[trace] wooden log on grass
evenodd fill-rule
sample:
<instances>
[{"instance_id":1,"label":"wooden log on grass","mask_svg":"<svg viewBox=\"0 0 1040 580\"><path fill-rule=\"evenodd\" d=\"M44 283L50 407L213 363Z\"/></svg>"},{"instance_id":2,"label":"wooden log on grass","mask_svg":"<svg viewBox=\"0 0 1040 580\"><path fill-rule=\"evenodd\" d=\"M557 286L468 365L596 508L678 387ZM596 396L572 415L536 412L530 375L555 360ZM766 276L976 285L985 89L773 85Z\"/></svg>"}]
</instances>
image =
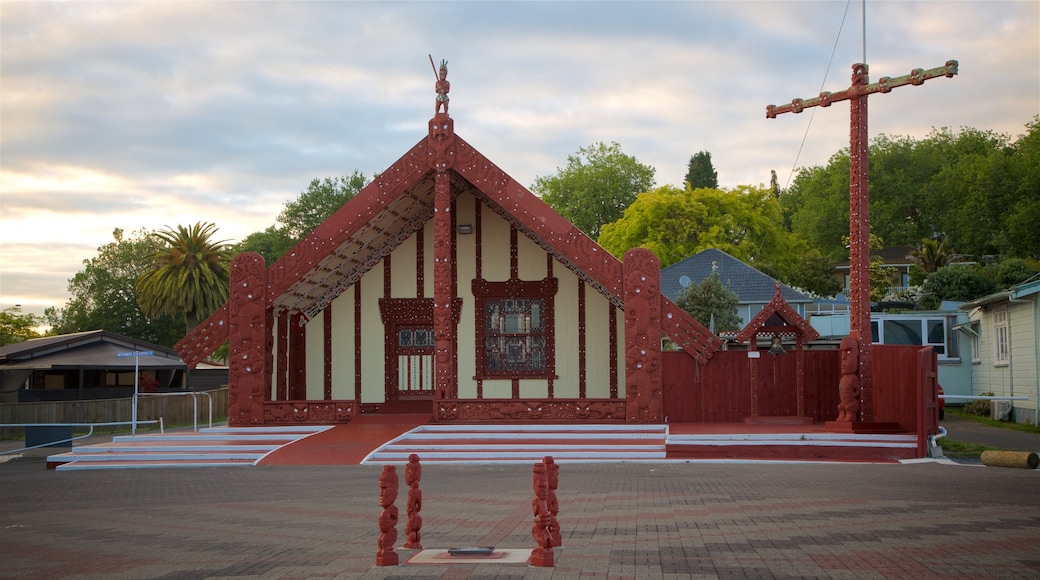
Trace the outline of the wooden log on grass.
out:
<instances>
[{"instance_id":1,"label":"wooden log on grass","mask_svg":"<svg viewBox=\"0 0 1040 580\"><path fill-rule=\"evenodd\" d=\"M1040 459L1036 453L1012 451L984 451L981 455L981 460L983 464L987 466L1016 468L1035 469L1040 465Z\"/></svg>"}]
</instances>

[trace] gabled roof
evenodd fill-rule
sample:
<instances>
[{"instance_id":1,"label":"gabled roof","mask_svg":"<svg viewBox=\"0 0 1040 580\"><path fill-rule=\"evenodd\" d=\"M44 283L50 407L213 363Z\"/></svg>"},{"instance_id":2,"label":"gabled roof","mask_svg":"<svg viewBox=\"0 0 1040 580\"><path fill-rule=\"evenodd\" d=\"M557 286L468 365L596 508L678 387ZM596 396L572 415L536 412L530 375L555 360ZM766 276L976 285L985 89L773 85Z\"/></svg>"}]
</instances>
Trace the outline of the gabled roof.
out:
<instances>
[{"instance_id":1,"label":"gabled roof","mask_svg":"<svg viewBox=\"0 0 1040 580\"><path fill-rule=\"evenodd\" d=\"M48 369L93 368L97 369L134 368L136 364L140 368L183 368L185 364L172 349L102 330L91 331L39 338L0 347L0 370L27 369ZM150 352L152 355L135 357L125 355L133 352Z\"/></svg>"},{"instance_id":2,"label":"gabled roof","mask_svg":"<svg viewBox=\"0 0 1040 580\"><path fill-rule=\"evenodd\" d=\"M818 332L783 299L780 284L776 283L773 298L734 338L739 342L750 342L759 332L795 335L806 341L814 340L820 336Z\"/></svg>"},{"instance_id":3,"label":"gabled roof","mask_svg":"<svg viewBox=\"0 0 1040 580\"><path fill-rule=\"evenodd\" d=\"M268 302L275 310L297 312L313 318L433 217L434 179L433 152L429 136L418 143L268 269ZM452 132L447 155L451 160L450 174L452 194L468 191L617 306L623 308L622 263L459 137ZM722 345L720 340L667 299L662 305L663 332L700 360L705 360ZM189 366L193 366L228 338L228 312L227 303L175 346Z\"/></svg>"},{"instance_id":4,"label":"gabled roof","mask_svg":"<svg viewBox=\"0 0 1040 580\"><path fill-rule=\"evenodd\" d=\"M710 276L714 268L718 273L723 284L738 295L739 304L756 304L769 302L773 296L774 286L779 282L719 249L707 249L661 270L661 289L664 296L674 301L686 286L693 283L699 283ZM789 286L781 284L783 298L790 303L808 303L814 300Z\"/></svg>"}]
</instances>

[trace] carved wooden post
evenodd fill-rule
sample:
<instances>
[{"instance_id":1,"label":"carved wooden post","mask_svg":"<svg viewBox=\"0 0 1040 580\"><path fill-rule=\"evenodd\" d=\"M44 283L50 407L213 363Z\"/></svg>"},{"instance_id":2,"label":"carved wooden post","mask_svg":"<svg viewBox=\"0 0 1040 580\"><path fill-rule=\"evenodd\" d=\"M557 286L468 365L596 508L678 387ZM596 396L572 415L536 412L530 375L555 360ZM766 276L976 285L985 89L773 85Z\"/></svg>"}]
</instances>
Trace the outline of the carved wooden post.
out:
<instances>
[{"instance_id":1,"label":"carved wooden post","mask_svg":"<svg viewBox=\"0 0 1040 580\"><path fill-rule=\"evenodd\" d=\"M405 482L409 487L406 506L408 520L406 526L406 540L404 547L408 549L422 549L420 532L422 524L420 513L422 505L422 494L419 484L421 477L421 467L418 454L410 454L405 469Z\"/></svg>"},{"instance_id":2,"label":"carved wooden post","mask_svg":"<svg viewBox=\"0 0 1040 580\"><path fill-rule=\"evenodd\" d=\"M453 321L453 288L454 266L451 252L453 235L451 209L453 197L450 182L450 170L454 165L454 138L453 121L447 114L447 72L446 64L439 71L437 87L438 93L437 108L434 118L429 121L428 145L430 166L434 171L434 233L433 256L434 296L433 327L435 347L434 358L434 374L435 400L457 397L456 354L456 331Z\"/></svg>"},{"instance_id":3,"label":"carved wooden post","mask_svg":"<svg viewBox=\"0 0 1040 580\"><path fill-rule=\"evenodd\" d=\"M230 273L228 306L229 334L229 358L228 424L236 426L263 424L266 379L265 364L267 309L267 273L263 257L256 253L246 252L235 257L231 264Z\"/></svg>"},{"instance_id":4,"label":"carved wooden post","mask_svg":"<svg viewBox=\"0 0 1040 580\"><path fill-rule=\"evenodd\" d=\"M542 463L546 466L547 486L547 505L550 519L549 528L551 543L553 547L562 546L562 536L558 520L559 504L556 491L558 487L559 465L555 463L553 456L545 456Z\"/></svg>"},{"instance_id":5,"label":"carved wooden post","mask_svg":"<svg viewBox=\"0 0 1040 580\"><path fill-rule=\"evenodd\" d=\"M850 331L849 336L855 338L858 349L858 368L857 373L859 402L856 411L864 422L874 422L872 371L869 262L869 175L868 152L869 146L867 97L872 94L885 93L902 86L919 86L929 79L942 77L951 78L959 73L957 60L949 60L942 66L927 70L913 69L910 74L895 78L883 77L876 83L868 83L868 66L862 62L852 65L851 87L837 93L823 92L817 97L806 99L795 99L783 106L767 105L766 117L770 119L787 112L801 113L804 109L817 106L828 107L834 102L850 100Z\"/></svg>"},{"instance_id":6,"label":"carved wooden post","mask_svg":"<svg viewBox=\"0 0 1040 580\"><path fill-rule=\"evenodd\" d=\"M640 423L663 423L663 412L661 370L661 333L660 328L661 306L660 283L660 263L652 251L642 248L634 248L624 254L625 349L627 422Z\"/></svg>"},{"instance_id":7,"label":"carved wooden post","mask_svg":"<svg viewBox=\"0 0 1040 580\"><path fill-rule=\"evenodd\" d=\"M396 566L399 562L398 554L393 550L397 539L398 508L394 505L398 491L398 480L395 466L385 465L379 479L380 494L379 501L383 509L379 517L379 524L380 534L378 538L378 549L376 555L376 566Z\"/></svg>"},{"instance_id":8,"label":"carved wooden post","mask_svg":"<svg viewBox=\"0 0 1040 580\"><path fill-rule=\"evenodd\" d=\"M533 485L535 497L532 501L532 509L534 517L532 528L532 534L537 545L532 551L530 558L531 565L542 567L554 567L554 556L550 526L551 517L547 501L549 484L548 483L546 464L542 463L535 463L533 469Z\"/></svg>"}]
</instances>

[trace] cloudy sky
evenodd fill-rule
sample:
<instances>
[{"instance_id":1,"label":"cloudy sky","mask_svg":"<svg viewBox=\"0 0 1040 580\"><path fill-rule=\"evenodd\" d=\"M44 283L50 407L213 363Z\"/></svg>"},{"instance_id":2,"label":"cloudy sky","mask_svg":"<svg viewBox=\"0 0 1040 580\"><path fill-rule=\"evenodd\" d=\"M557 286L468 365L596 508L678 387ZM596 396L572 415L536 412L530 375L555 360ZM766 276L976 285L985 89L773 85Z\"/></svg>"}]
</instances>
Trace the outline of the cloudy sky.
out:
<instances>
[{"instance_id":1,"label":"cloudy sky","mask_svg":"<svg viewBox=\"0 0 1040 580\"><path fill-rule=\"evenodd\" d=\"M592 143L617 141L626 153L656 168L657 184L681 184L691 154L709 151L722 187L767 184L773 169L785 185L795 167L822 165L849 142L848 104L765 119L765 107L848 87L852 64L867 59L873 80L960 60L960 75L870 98L870 135L925 137L936 127L974 127L1018 136L1040 108L1040 1L873 1L861 2L815 2L117 2L0 2L0 310L19 303L25 313L65 304L67 282L118 227L128 232L211 220L233 242L273 224L283 204L297 196L313 178L383 171L423 137L434 110L433 75L427 55L450 61L451 110L457 133L525 186L565 165L567 156Z\"/></svg>"}]
</instances>

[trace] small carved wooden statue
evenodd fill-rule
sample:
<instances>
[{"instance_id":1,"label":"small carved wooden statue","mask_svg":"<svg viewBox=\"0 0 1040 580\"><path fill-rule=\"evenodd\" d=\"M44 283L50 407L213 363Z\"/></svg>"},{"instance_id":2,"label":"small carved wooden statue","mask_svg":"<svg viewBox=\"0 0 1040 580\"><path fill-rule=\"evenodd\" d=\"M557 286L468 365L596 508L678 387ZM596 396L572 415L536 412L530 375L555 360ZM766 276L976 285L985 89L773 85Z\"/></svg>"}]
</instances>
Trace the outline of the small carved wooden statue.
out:
<instances>
[{"instance_id":1,"label":"small carved wooden statue","mask_svg":"<svg viewBox=\"0 0 1040 580\"><path fill-rule=\"evenodd\" d=\"M549 528L551 543L553 547L562 546L562 536L557 516L559 512L559 503L556 491L558 486L559 466L554 460L553 456L545 456L542 463L546 465L547 485L547 499L546 501L549 512Z\"/></svg>"},{"instance_id":2,"label":"small carved wooden statue","mask_svg":"<svg viewBox=\"0 0 1040 580\"><path fill-rule=\"evenodd\" d=\"M535 496L532 500L532 509L534 517L532 528L532 535L537 545L531 552L530 562L532 566L549 567L554 567L554 554L550 527L551 523L551 515L548 505L548 480L546 467L545 463L535 463L533 469L533 484Z\"/></svg>"},{"instance_id":3,"label":"small carved wooden statue","mask_svg":"<svg viewBox=\"0 0 1040 580\"><path fill-rule=\"evenodd\" d=\"M394 551L397 535L398 510L394 503L398 493L398 481L396 467L389 465L385 465L380 475L379 480L380 493L379 502L383 509L378 519L380 532L376 557L376 566L396 566L399 562L398 554Z\"/></svg>"},{"instance_id":4,"label":"small carved wooden statue","mask_svg":"<svg viewBox=\"0 0 1040 580\"><path fill-rule=\"evenodd\" d=\"M421 477L421 467L418 454L410 454L405 469L405 482L409 487L406 504L407 522L405 531L406 535L405 548L410 549L422 549L420 532L422 524L420 513L422 505L422 494L419 484Z\"/></svg>"}]
</instances>

